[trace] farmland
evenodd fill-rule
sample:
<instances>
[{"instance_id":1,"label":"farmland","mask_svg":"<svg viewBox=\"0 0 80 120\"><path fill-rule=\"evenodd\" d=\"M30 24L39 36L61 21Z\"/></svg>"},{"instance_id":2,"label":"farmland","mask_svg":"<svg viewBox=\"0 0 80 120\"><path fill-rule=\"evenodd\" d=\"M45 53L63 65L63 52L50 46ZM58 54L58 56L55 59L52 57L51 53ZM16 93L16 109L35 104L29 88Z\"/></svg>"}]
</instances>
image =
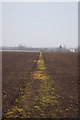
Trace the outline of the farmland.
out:
<instances>
[{"instance_id":1,"label":"farmland","mask_svg":"<svg viewBox=\"0 0 80 120\"><path fill-rule=\"evenodd\" d=\"M77 115L78 103L78 54L76 53L53 53L55 54L51 53L44 53L43 56L44 56L44 60L46 65L47 73L51 78L52 79L54 80L54 86L55 92L59 94L61 98L61 107L63 108L64 114L65 116L70 117L68 116L73 117L75 117Z\"/></svg>"},{"instance_id":2,"label":"farmland","mask_svg":"<svg viewBox=\"0 0 80 120\"><path fill-rule=\"evenodd\" d=\"M76 53L62 53L44 52L40 52L40 54L35 52L24 52L26 53L20 52L3 52L2 59L2 80L3 90L2 88L3 96L3 117L14 118L18 117L23 118L51 118L70 117L72 118L77 117L78 111L78 54Z\"/></svg>"},{"instance_id":3,"label":"farmland","mask_svg":"<svg viewBox=\"0 0 80 120\"><path fill-rule=\"evenodd\" d=\"M27 53L11 52L3 52L2 55L2 80L3 90L2 88L3 94L3 117L7 111L13 104L15 100L16 97L17 99L19 95L21 90L25 87L25 83L29 81L29 76L30 72L31 72L35 69L36 63L37 58L38 60L38 54L40 53Z\"/></svg>"}]
</instances>

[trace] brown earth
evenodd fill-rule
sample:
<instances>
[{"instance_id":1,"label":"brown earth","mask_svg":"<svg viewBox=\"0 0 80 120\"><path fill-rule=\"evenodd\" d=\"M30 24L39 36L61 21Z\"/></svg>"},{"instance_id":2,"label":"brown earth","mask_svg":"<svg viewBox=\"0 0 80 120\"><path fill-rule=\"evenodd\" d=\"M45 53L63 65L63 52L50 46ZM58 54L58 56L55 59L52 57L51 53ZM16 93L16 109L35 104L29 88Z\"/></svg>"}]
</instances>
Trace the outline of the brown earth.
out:
<instances>
[{"instance_id":1,"label":"brown earth","mask_svg":"<svg viewBox=\"0 0 80 120\"><path fill-rule=\"evenodd\" d=\"M52 53L48 52L50 53L43 53L43 55L46 67L47 73L51 78L53 81L54 79L54 86L55 92L59 94L61 98L61 106L64 111L64 116L67 117L77 117L78 113L78 53Z\"/></svg>"},{"instance_id":2,"label":"brown earth","mask_svg":"<svg viewBox=\"0 0 80 120\"><path fill-rule=\"evenodd\" d=\"M17 52L3 52L2 55L2 94L3 92L2 99L2 109L3 107L2 112L2 113L4 117L7 112L9 108L10 110L11 106L13 106L15 99L19 97L21 91L25 86L25 82L26 84L29 80L29 74L35 69L37 60L39 55L39 53L36 53L32 52L34 53L29 52L31 53Z\"/></svg>"},{"instance_id":3,"label":"brown earth","mask_svg":"<svg viewBox=\"0 0 80 120\"><path fill-rule=\"evenodd\" d=\"M3 89L3 117L7 116L9 118L17 117L24 118L65 118L63 117L70 118L76 118L78 113L78 54L76 53L52 53L52 52L40 54L39 56L39 53L28 53L10 52L3 52L2 66L3 70L2 71Z\"/></svg>"}]
</instances>

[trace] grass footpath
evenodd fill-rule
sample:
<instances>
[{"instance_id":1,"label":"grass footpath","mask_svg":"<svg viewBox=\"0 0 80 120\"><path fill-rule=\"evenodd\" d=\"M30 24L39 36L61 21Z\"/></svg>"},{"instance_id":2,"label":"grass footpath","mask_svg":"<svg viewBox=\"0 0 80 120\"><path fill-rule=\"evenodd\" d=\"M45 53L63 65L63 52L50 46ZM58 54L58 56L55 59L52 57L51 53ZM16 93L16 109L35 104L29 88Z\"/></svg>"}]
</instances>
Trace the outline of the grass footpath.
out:
<instances>
[{"instance_id":1,"label":"grass footpath","mask_svg":"<svg viewBox=\"0 0 80 120\"><path fill-rule=\"evenodd\" d=\"M36 70L31 73L30 79L28 83L26 83L25 88L21 90L21 94L19 98L15 100L15 102L12 108L8 110L7 114L6 115L7 118L14 118L18 117L23 118L57 118L63 116L63 111L60 107L61 102L60 97L58 94L55 94L54 85L54 80L51 80L49 76L46 73L46 66L45 66L42 54L42 52L40 52L39 58L37 62L37 65Z\"/></svg>"}]
</instances>

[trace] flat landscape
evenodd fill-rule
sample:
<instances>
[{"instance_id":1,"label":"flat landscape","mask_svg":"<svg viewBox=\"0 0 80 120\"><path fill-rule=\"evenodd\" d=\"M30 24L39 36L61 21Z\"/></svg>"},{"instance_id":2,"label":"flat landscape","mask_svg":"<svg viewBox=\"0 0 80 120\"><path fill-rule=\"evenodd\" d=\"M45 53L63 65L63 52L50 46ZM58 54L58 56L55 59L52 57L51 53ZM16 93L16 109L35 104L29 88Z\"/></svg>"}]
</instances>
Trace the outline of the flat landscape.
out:
<instances>
[{"instance_id":1,"label":"flat landscape","mask_svg":"<svg viewBox=\"0 0 80 120\"><path fill-rule=\"evenodd\" d=\"M5 115L8 110L14 103L16 99L17 98L19 97L21 90L25 87L25 83L29 81L29 74L34 70L36 66L36 62L38 58L39 53L24 53L20 52L22 53L18 52L3 52L2 55L2 69L3 67L2 72L2 84L3 88L2 86L3 90L2 88L3 96L3 116L5 116Z\"/></svg>"},{"instance_id":2,"label":"flat landscape","mask_svg":"<svg viewBox=\"0 0 80 120\"><path fill-rule=\"evenodd\" d=\"M24 118L65 118L63 117L70 118L76 118L78 115L78 53L66 52L64 53L56 52L57 53L51 52L4 52L2 54L2 92L3 94L2 99L3 103L2 106L3 108L2 113L3 117L10 118L17 118L15 117Z\"/></svg>"},{"instance_id":3,"label":"flat landscape","mask_svg":"<svg viewBox=\"0 0 80 120\"><path fill-rule=\"evenodd\" d=\"M63 109L65 116L69 117L73 117L73 118L77 115L78 103L78 53L44 53L43 56L44 56L44 60L46 65L47 73L51 78L53 81L54 79L54 86L55 92L59 94L61 99L61 106Z\"/></svg>"}]
</instances>

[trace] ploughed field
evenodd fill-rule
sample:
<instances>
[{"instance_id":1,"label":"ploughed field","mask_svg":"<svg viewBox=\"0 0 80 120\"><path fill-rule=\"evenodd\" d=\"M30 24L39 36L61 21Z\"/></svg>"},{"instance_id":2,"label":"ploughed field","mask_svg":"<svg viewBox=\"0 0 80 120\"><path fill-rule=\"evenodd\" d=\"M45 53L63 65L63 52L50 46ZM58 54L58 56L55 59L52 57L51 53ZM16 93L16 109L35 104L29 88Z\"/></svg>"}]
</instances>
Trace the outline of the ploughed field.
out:
<instances>
[{"instance_id":1,"label":"ploughed field","mask_svg":"<svg viewBox=\"0 0 80 120\"><path fill-rule=\"evenodd\" d=\"M78 54L76 53L63 53L43 52L38 53L34 52L3 52L2 57L2 84L3 85L2 90L3 94L2 98L3 102L2 107L3 105L3 117L12 118L17 118L15 117L24 118L52 118L77 117L78 113Z\"/></svg>"},{"instance_id":2,"label":"ploughed field","mask_svg":"<svg viewBox=\"0 0 80 120\"><path fill-rule=\"evenodd\" d=\"M25 87L25 83L29 81L30 80L29 78L29 74L35 69L37 60L39 55L39 53L36 53L32 52L34 53L29 52L25 53L27 52L3 52L2 55L2 94L3 92L2 101L2 109L3 107L2 112L2 113L4 117L10 107L12 107L12 105L13 105L16 98L18 98L21 93L21 90Z\"/></svg>"},{"instance_id":3,"label":"ploughed field","mask_svg":"<svg viewBox=\"0 0 80 120\"><path fill-rule=\"evenodd\" d=\"M71 117L76 117L78 112L78 53L52 53L48 52L50 53L43 53L44 60L46 65L47 74L54 80L54 86L55 92L59 94L61 99L61 106L64 112L64 116Z\"/></svg>"}]
</instances>

